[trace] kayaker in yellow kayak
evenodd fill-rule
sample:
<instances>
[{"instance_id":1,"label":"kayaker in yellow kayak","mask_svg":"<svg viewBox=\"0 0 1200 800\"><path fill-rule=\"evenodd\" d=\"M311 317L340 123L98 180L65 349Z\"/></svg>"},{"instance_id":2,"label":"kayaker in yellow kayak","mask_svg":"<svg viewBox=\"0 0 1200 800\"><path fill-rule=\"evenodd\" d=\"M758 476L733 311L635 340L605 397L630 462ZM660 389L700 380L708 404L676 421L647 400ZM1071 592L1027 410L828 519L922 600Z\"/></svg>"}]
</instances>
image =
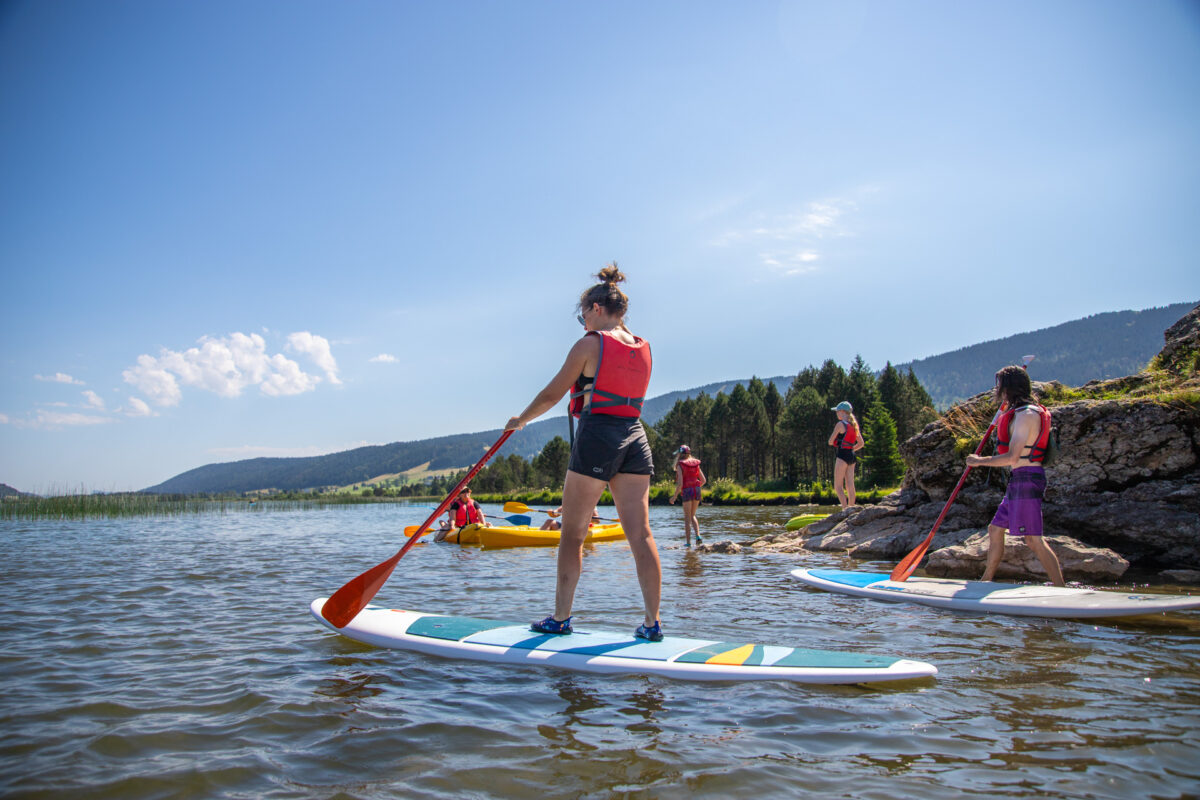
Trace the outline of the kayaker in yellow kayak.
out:
<instances>
[{"instance_id":1,"label":"kayaker in yellow kayak","mask_svg":"<svg viewBox=\"0 0 1200 800\"><path fill-rule=\"evenodd\" d=\"M563 507L559 506L557 509L546 511L548 519L542 523L539 530L552 531L557 531L561 529L561 524L558 518L561 517ZM596 525L601 521L597 509L593 509L590 525Z\"/></svg>"},{"instance_id":2,"label":"kayaker in yellow kayak","mask_svg":"<svg viewBox=\"0 0 1200 800\"><path fill-rule=\"evenodd\" d=\"M647 392L652 363L649 344L629 331L623 322L629 300L617 285L626 279L613 262L598 273L599 283L582 293L577 318L587 331L572 347L559 371L524 410L506 423L505 430L518 430L552 408L570 390L572 415L579 419L564 483L555 607L554 614L530 625L533 632L570 635L573 598L582 568L582 550L591 516L605 487L609 487L635 563L644 603L644 619L634 635L654 641L663 640L659 614L661 591L661 565L648 519L648 496L653 467L651 452L639 415Z\"/></svg>"}]
</instances>

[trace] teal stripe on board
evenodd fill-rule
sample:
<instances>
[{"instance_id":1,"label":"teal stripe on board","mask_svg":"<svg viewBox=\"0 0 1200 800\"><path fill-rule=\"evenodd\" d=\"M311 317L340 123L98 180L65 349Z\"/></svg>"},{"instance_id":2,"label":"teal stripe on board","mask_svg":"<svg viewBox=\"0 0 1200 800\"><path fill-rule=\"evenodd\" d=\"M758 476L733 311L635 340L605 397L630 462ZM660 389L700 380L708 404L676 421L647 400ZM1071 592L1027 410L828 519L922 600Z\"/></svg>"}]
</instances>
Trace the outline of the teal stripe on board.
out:
<instances>
[{"instance_id":1,"label":"teal stripe on board","mask_svg":"<svg viewBox=\"0 0 1200 800\"><path fill-rule=\"evenodd\" d=\"M817 650L809 650L796 648L790 654L770 665L774 667L846 668L885 668L896 662L896 658L862 654Z\"/></svg>"},{"instance_id":2,"label":"teal stripe on board","mask_svg":"<svg viewBox=\"0 0 1200 800\"><path fill-rule=\"evenodd\" d=\"M405 632L410 635L455 641L461 640L476 633L501 627L506 627L511 624L492 620L468 617L436 616L423 616L410 624Z\"/></svg>"},{"instance_id":3,"label":"teal stripe on board","mask_svg":"<svg viewBox=\"0 0 1200 800\"><path fill-rule=\"evenodd\" d=\"M729 651L747 646L748 643L719 642L695 649L676 659L676 662L691 663L704 663L713 657ZM762 646L756 645L754 650L760 661L754 663L761 663L762 653Z\"/></svg>"}]
</instances>

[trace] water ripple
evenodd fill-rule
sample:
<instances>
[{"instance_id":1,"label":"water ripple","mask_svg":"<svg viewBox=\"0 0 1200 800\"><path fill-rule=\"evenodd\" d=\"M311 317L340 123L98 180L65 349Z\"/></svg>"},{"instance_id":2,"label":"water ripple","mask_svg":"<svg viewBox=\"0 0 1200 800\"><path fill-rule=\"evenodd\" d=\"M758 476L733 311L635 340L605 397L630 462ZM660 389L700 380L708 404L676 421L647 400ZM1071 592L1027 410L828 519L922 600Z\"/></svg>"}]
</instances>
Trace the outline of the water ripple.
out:
<instances>
[{"instance_id":1,"label":"water ripple","mask_svg":"<svg viewBox=\"0 0 1200 800\"><path fill-rule=\"evenodd\" d=\"M797 565L848 567L838 555L701 555L683 548L678 510L653 510L665 574L664 621L671 632L731 640L740 638L911 657L939 665L938 679L874 686L801 686L786 684L691 684L634 676L600 676L449 660L369 647L321 630L308 616L307 603L395 552L403 526L421 521L422 510L371 506L336 511L200 516L188 519L4 523L0 552L9 568L0 593L0 795L49 798L449 798L472 797L673 798L812 795L867 798L1014 797L1184 797L1199 785L1200 621L1186 613L1113 623L1013 619L869 602L799 587L786 573ZM487 551L430 545L408 555L378 599L392 606L524 620L545 616L553 593L554 550ZM626 545L614 543L588 548L577 605L580 623L632 629L640 619L638 589ZM746 541L789 509L722 509L704 524L707 537Z\"/></svg>"}]
</instances>

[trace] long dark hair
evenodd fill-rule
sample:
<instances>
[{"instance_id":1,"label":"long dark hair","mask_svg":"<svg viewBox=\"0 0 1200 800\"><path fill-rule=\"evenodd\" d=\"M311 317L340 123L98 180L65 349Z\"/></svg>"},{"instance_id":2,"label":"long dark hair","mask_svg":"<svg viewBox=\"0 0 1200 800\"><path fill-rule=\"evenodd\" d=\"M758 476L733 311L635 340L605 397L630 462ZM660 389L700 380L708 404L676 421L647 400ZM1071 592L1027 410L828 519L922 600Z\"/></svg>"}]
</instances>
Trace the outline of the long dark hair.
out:
<instances>
[{"instance_id":1,"label":"long dark hair","mask_svg":"<svg viewBox=\"0 0 1200 800\"><path fill-rule=\"evenodd\" d=\"M1026 370L1020 366L1010 365L1002 368L995 375L996 385L1005 401L1009 404L1010 408L1028 404L1033 402L1031 381Z\"/></svg>"}]
</instances>

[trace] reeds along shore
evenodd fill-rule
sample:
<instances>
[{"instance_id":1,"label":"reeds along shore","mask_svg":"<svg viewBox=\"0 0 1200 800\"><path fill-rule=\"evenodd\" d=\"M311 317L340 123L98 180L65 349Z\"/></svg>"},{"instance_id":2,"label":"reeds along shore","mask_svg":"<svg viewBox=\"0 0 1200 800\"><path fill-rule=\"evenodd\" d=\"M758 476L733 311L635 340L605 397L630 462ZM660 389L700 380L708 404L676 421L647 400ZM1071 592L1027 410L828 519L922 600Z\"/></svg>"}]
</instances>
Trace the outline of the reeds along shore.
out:
<instances>
[{"instance_id":1,"label":"reeds along shore","mask_svg":"<svg viewBox=\"0 0 1200 800\"><path fill-rule=\"evenodd\" d=\"M258 512L278 510L300 510L374 502L379 502L374 498L337 494L301 499L276 500L272 499L262 500L240 497L220 498L130 493L96 494L74 494L46 497L27 495L0 499L0 519L7 520L66 520L133 517L165 517L212 513Z\"/></svg>"},{"instance_id":2,"label":"reeds along shore","mask_svg":"<svg viewBox=\"0 0 1200 800\"><path fill-rule=\"evenodd\" d=\"M299 497L250 498L238 496L222 497L148 494L140 493L79 493L46 497L25 495L0 499L0 520L75 520L132 517L167 517L188 515L310 510L332 507L385 503L438 502L442 496L400 498L359 493L338 492L320 494L312 493ZM782 506L837 505L837 499L831 487L820 483L790 491L760 492L747 489L727 479L718 479L705 488L704 503L711 505L748 506ZM561 492L547 489L528 489L502 494L476 494L476 501L496 505L514 500L533 506L556 506L562 503ZM655 505L667 505L675 490L674 482L664 481L652 486L650 502ZM874 503L895 489L877 488L858 494L859 503ZM611 497L606 490L601 505L612 505Z\"/></svg>"}]
</instances>

